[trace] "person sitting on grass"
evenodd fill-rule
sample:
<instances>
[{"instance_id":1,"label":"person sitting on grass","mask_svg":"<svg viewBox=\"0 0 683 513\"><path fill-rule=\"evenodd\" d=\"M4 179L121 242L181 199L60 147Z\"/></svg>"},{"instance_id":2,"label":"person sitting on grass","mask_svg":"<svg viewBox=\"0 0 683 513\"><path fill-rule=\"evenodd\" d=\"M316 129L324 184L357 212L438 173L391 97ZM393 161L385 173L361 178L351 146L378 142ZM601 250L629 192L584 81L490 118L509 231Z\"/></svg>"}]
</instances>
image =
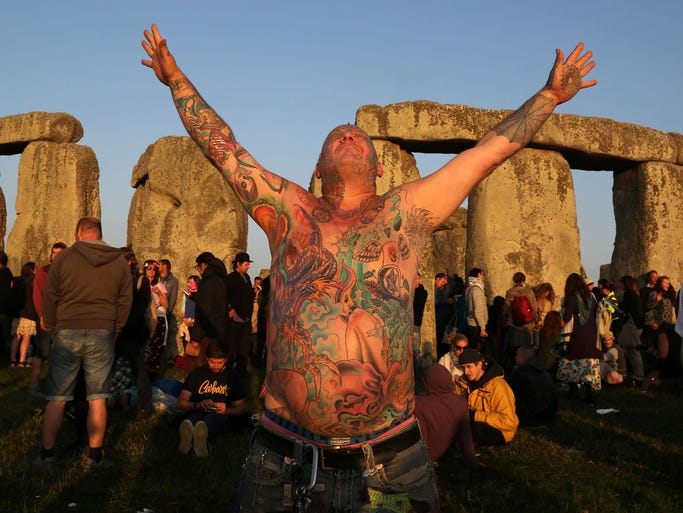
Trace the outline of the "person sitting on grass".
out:
<instances>
[{"instance_id":1,"label":"person sitting on grass","mask_svg":"<svg viewBox=\"0 0 683 513\"><path fill-rule=\"evenodd\" d=\"M601 380L605 383L610 385L623 383L626 372L626 362L624 354L619 346L615 342L613 333L610 330L603 339L603 358L600 362L600 370Z\"/></svg>"},{"instance_id":2,"label":"person sitting on grass","mask_svg":"<svg viewBox=\"0 0 683 513\"><path fill-rule=\"evenodd\" d=\"M193 449L196 456L201 457L208 456L207 440L222 432L242 424L241 420L246 417L243 391L239 378L227 368L228 359L227 351L217 340L212 340L206 348L207 364L195 368L187 377L177 401L177 408L184 411L179 428L180 442L178 450L185 455Z\"/></svg>"},{"instance_id":3,"label":"person sitting on grass","mask_svg":"<svg viewBox=\"0 0 683 513\"><path fill-rule=\"evenodd\" d=\"M456 392L466 398L469 407L471 428L475 446L506 444L514 438L519 422L516 412L514 394L504 378L502 368L498 363L489 364L481 353L472 347L464 350L459 359L464 371L464 375L455 385Z\"/></svg>"},{"instance_id":4,"label":"person sitting on grass","mask_svg":"<svg viewBox=\"0 0 683 513\"><path fill-rule=\"evenodd\" d=\"M516 411L522 425L539 425L553 420L558 408L558 397L550 375L545 368L545 362L538 355L536 349L526 346L518 347L515 357L515 366L508 378L508 382L515 395Z\"/></svg>"},{"instance_id":5,"label":"person sitting on grass","mask_svg":"<svg viewBox=\"0 0 683 513\"><path fill-rule=\"evenodd\" d=\"M458 356L469 346L467 336L461 333L454 333L448 336L448 339L450 343L450 351L441 357L438 362L441 365L449 371L452 377L452 381L455 383L463 374L462 368L458 360Z\"/></svg>"},{"instance_id":6,"label":"person sitting on grass","mask_svg":"<svg viewBox=\"0 0 683 513\"><path fill-rule=\"evenodd\" d=\"M429 456L432 461L437 461L456 441L462 454L464 463L467 467L475 469L485 467L476 457L469 421L468 405L464 398L455 394L451 374L442 364L435 364L426 370L423 378L424 386L424 392L416 397L415 414L419 422L420 429L423 439L427 442Z\"/></svg>"}]
</instances>

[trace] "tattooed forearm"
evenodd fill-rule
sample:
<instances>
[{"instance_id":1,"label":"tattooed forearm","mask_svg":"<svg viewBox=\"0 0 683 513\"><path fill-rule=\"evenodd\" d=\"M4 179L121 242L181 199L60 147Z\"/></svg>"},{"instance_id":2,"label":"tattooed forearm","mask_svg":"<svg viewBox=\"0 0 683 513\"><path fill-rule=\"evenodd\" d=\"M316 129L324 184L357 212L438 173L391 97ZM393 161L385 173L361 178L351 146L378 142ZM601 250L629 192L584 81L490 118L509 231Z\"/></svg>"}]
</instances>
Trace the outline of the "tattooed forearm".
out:
<instances>
[{"instance_id":1,"label":"tattooed forearm","mask_svg":"<svg viewBox=\"0 0 683 513\"><path fill-rule=\"evenodd\" d=\"M527 145L536 133L551 114L556 104L552 99L540 94L536 94L526 102L517 110L492 129L497 135L504 136L512 143L518 143L523 147Z\"/></svg>"},{"instance_id":2,"label":"tattooed forearm","mask_svg":"<svg viewBox=\"0 0 683 513\"><path fill-rule=\"evenodd\" d=\"M211 108L194 89L188 80L177 80L170 85L174 95L174 99L177 110L189 134L205 155L217 164L223 167L238 149L238 145L230 128Z\"/></svg>"},{"instance_id":3,"label":"tattooed forearm","mask_svg":"<svg viewBox=\"0 0 683 513\"><path fill-rule=\"evenodd\" d=\"M183 78L183 79L174 80L169 83L169 86L171 90L172 94L174 94L182 89L187 86L191 85L188 79L187 78Z\"/></svg>"}]
</instances>

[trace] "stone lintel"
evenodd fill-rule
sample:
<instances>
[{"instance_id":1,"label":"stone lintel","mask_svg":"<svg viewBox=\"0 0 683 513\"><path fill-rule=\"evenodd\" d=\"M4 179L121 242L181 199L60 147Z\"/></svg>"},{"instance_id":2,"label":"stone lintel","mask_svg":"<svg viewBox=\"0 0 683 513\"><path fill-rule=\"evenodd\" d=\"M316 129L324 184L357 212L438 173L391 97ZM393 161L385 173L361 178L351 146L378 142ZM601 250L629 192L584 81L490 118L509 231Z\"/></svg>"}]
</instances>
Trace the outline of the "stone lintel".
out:
<instances>
[{"instance_id":1,"label":"stone lintel","mask_svg":"<svg viewBox=\"0 0 683 513\"><path fill-rule=\"evenodd\" d=\"M553 114L529 144L529 148L548 149L561 153L573 169L619 171L633 167L636 162L658 161L683 164L683 136L675 133L671 134L634 124L614 121L606 118L590 117L568 114ZM409 152L428 153L458 153L473 146L491 128L513 111L482 109L461 105L450 105L427 101L416 101L392 104L387 106L367 105L359 108L356 115L356 123L368 133L371 138L391 140Z\"/></svg>"},{"instance_id":2,"label":"stone lintel","mask_svg":"<svg viewBox=\"0 0 683 513\"><path fill-rule=\"evenodd\" d=\"M30 112L30 113L0 117L0 155L12 155L22 153L29 143L37 141L45 141L59 143L77 143L83 136L83 128L80 122L74 117L67 113Z\"/></svg>"}]
</instances>

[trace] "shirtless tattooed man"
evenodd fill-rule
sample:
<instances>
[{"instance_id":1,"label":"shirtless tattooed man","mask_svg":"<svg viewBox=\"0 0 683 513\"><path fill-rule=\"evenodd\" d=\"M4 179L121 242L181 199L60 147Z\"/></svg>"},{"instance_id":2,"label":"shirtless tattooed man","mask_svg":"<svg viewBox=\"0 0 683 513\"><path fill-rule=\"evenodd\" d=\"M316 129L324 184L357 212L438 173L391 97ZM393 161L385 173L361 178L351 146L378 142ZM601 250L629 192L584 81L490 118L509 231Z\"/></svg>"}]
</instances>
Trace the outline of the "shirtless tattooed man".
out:
<instances>
[{"instance_id":1,"label":"shirtless tattooed man","mask_svg":"<svg viewBox=\"0 0 683 513\"><path fill-rule=\"evenodd\" d=\"M415 400L412 345L412 299L418 267L418 256L434 228L448 218L478 183L518 150L526 146L557 105L569 100L581 89L595 85L595 80L583 80L595 65L581 43L565 58L559 49L546 85L521 107L488 132L476 146L461 153L432 174L414 182L403 184L378 197L374 181L383 173L370 137L355 125L343 125L332 130L324 142L315 171L322 183L322 198L316 198L309 191L263 168L236 138L230 126L218 116L182 72L154 24L142 44L149 58L142 60L169 89L185 129L237 195L246 210L267 235L272 256L265 411L250 447L241 494L242 512L299 511L372 511L380 502L410 500L415 511L440 511L435 476L412 412Z\"/></svg>"}]
</instances>

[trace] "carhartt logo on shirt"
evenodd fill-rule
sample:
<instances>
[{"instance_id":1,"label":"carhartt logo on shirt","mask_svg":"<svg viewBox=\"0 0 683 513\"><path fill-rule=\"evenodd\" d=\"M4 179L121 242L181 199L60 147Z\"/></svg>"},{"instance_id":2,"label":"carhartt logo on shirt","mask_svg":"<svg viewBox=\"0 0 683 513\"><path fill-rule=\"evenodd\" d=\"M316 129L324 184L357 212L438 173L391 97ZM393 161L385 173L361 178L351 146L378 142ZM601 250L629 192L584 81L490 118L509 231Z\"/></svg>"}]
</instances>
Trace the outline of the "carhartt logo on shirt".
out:
<instances>
[{"instance_id":1,"label":"carhartt logo on shirt","mask_svg":"<svg viewBox=\"0 0 683 513\"><path fill-rule=\"evenodd\" d=\"M198 394L218 394L227 395L229 390L228 385L218 385L217 381L215 380L212 382L206 379L200 386L198 390Z\"/></svg>"}]
</instances>

